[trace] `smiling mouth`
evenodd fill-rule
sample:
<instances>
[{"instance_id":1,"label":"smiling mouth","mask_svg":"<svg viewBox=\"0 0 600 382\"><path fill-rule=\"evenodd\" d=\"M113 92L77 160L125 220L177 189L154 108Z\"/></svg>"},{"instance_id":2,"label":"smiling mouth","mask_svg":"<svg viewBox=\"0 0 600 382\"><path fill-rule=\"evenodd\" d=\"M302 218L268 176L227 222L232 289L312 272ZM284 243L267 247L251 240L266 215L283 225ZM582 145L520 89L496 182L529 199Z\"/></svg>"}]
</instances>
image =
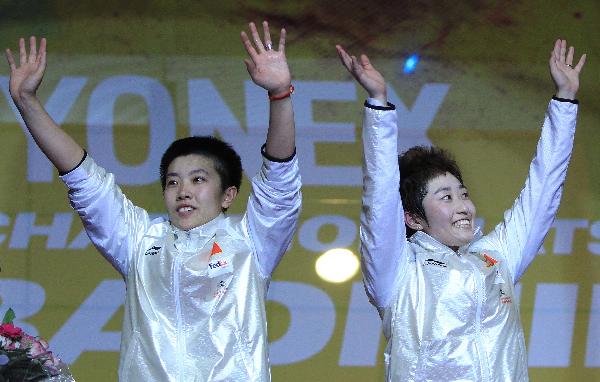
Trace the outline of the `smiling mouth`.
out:
<instances>
[{"instance_id":1,"label":"smiling mouth","mask_svg":"<svg viewBox=\"0 0 600 382\"><path fill-rule=\"evenodd\" d=\"M178 213L183 213L190 212L194 210L194 208L190 206L184 206L177 208L177 210Z\"/></svg>"},{"instance_id":2,"label":"smiling mouth","mask_svg":"<svg viewBox=\"0 0 600 382\"><path fill-rule=\"evenodd\" d=\"M470 220L466 219L462 219L453 223L453 227L461 229L472 228L472 225Z\"/></svg>"}]
</instances>

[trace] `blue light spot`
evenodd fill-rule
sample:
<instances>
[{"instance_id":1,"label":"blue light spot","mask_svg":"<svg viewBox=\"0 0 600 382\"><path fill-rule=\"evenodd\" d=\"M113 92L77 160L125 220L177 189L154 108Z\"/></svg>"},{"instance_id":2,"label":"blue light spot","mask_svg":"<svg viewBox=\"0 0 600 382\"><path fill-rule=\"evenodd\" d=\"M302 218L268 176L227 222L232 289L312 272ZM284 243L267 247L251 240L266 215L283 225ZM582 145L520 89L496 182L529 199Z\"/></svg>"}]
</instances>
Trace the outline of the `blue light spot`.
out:
<instances>
[{"instance_id":1,"label":"blue light spot","mask_svg":"<svg viewBox=\"0 0 600 382\"><path fill-rule=\"evenodd\" d=\"M417 54L413 54L407 58L404 64L403 71L406 75L407 74L414 72L417 65L419 61L419 57Z\"/></svg>"}]
</instances>

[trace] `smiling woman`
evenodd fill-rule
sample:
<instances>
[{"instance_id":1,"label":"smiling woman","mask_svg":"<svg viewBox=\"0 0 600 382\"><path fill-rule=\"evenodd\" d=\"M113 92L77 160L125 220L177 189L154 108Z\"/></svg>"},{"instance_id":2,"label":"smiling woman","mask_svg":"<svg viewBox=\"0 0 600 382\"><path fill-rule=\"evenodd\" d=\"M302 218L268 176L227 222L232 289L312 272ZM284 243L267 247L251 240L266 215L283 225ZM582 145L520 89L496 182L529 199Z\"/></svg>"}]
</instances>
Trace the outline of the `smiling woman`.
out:
<instances>
[{"instance_id":1,"label":"smiling woman","mask_svg":"<svg viewBox=\"0 0 600 382\"><path fill-rule=\"evenodd\" d=\"M164 199L169 219L152 219L146 210L133 204L115 183L115 176L99 166L85 150L53 120L36 95L46 68L46 40L42 38L39 48L35 37L30 37L28 50L24 39L19 40L18 65L10 49L6 53L10 69L10 93L29 131L43 152L57 169L68 188L71 205L79 213L90 239L101 253L121 275L127 285L121 344L119 380L131 382L197 380L270 381L265 303L271 275L289 245L296 227L301 203L299 166L295 153L295 128L290 94L291 78L285 54L285 29L281 30L277 50L273 47L268 25L265 20L262 40L254 22L249 24L252 42L245 31L240 34L248 57L244 62L253 82L264 89L269 105L270 117L260 173L252 181L252 187L243 216L227 216L223 214L236 198L242 176L241 160L231 146L214 137L192 137L175 140L162 157L160 171Z\"/></svg>"},{"instance_id":2,"label":"smiling woman","mask_svg":"<svg viewBox=\"0 0 600 382\"><path fill-rule=\"evenodd\" d=\"M557 39L549 60L550 70L557 92L550 102L535 156L525 186L511 208L505 212L504 219L491 233L483 237L474 227L475 207L470 198L457 165L444 150L416 146L400 156L398 164L389 159L397 157L398 130L394 105L388 103L384 78L371 64L367 56L349 56L341 46L336 47L343 65L367 91L370 97L366 102L363 133L364 163L363 211L361 215L361 247L365 285L371 301L379 309L388 343L386 350L386 381L424 380L449 381L461 380L480 381L503 380L528 381L527 356L518 308L514 305L515 285L536 255L556 215L573 146L578 103L575 96L579 86L579 74L585 62L585 54L574 67L574 48L566 49L566 41ZM399 185L400 192L393 192Z\"/></svg>"}]
</instances>

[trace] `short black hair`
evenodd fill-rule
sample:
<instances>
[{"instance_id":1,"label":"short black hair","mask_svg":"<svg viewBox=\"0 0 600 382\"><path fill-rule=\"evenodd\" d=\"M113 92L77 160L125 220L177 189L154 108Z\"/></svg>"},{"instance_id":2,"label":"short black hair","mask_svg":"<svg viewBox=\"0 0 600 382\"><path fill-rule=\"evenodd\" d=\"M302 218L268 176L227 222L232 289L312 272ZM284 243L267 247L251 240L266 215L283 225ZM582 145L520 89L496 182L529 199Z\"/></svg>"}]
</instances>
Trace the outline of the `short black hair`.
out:
<instances>
[{"instance_id":1,"label":"short black hair","mask_svg":"<svg viewBox=\"0 0 600 382\"><path fill-rule=\"evenodd\" d=\"M400 173L400 182L399 189L404 210L427 221L423 205L423 200L427 193L427 188L429 181L440 175L449 173L456 177L462 185L463 184L462 175L458 165L451 154L447 151L443 149L431 146L415 146L398 156L398 162ZM407 236L411 236L415 231L407 226Z\"/></svg>"},{"instance_id":2,"label":"short black hair","mask_svg":"<svg viewBox=\"0 0 600 382\"><path fill-rule=\"evenodd\" d=\"M236 187L239 191L242 180L242 166L240 157L231 145L213 136L194 136L175 140L167 149L162 156L160 166L160 176L163 193L166 186L166 176L168 168L172 161L179 157L194 154L200 155L213 160L216 171L220 177L222 192L232 186Z\"/></svg>"}]
</instances>

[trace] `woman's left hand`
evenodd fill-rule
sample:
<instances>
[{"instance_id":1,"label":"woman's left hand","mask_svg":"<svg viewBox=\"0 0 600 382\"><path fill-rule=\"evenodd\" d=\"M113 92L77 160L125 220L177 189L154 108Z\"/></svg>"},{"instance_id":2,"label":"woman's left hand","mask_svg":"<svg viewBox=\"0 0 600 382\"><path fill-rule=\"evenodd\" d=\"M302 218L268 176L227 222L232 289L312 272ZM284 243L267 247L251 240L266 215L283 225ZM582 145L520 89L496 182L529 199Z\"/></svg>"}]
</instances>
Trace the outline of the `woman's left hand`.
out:
<instances>
[{"instance_id":1,"label":"woman's left hand","mask_svg":"<svg viewBox=\"0 0 600 382\"><path fill-rule=\"evenodd\" d=\"M579 75L586 61L586 54L582 55L577 64L573 67L574 49L571 45L567 52L567 41L559 39L555 43L554 48L550 56L549 64L551 75L556 87L556 96L560 98L571 99L575 99L579 86Z\"/></svg>"}]
</instances>

